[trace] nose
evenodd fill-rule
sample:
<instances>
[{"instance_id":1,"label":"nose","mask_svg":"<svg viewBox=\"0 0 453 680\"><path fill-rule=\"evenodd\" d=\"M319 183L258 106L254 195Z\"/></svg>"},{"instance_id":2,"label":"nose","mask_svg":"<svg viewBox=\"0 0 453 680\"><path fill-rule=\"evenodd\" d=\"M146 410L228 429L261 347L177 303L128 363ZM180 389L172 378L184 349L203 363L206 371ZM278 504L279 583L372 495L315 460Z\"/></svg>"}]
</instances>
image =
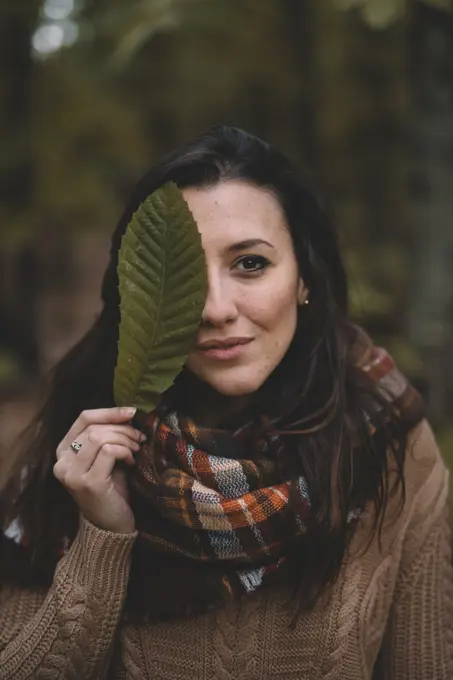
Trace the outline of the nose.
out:
<instances>
[{"instance_id":1,"label":"nose","mask_svg":"<svg viewBox=\"0 0 453 680\"><path fill-rule=\"evenodd\" d=\"M221 276L208 273L208 287L207 296L204 309L202 315L202 320L205 325L220 327L237 319L238 315L238 311L235 300L234 292L230 282L223 280Z\"/></svg>"}]
</instances>

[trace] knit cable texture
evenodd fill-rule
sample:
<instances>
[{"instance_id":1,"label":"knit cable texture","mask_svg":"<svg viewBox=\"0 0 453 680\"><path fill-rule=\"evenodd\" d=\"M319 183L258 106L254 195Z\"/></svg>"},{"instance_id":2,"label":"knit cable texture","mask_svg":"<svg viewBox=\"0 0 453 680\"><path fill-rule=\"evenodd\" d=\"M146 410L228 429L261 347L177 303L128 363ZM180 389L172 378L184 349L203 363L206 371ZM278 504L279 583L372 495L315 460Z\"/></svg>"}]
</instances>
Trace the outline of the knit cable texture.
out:
<instances>
[{"instance_id":1,"label":"knit cable texture","mask_svg":"<svg viewBox=\"0 0 453 680\"><path fill-rule=\"evenodd\" d=\"M82 520L78 535L67 555L60 561L55 574L53 586L37 611L33 611L33 606L39 602L35 594L25 591L12 593L0 611L0 680L80 680L100 680L105 676L110 652L110 644L117 627L125 595L131 551L136 535L116 535L105 532ZM19 621L21 633L12 639L8 635L10 629L17 630Z\"/></svg>"}]
</instances>

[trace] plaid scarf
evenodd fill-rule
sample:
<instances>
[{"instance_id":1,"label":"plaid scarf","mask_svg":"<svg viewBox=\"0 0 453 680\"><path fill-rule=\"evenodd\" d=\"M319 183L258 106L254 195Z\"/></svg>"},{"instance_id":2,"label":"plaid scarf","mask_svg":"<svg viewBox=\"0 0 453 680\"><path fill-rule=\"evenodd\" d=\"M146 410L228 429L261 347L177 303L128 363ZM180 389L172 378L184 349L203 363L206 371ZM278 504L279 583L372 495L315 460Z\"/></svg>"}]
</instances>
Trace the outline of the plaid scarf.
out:
<instances>
[{"instance_id":1,"label":"plaid scarf","mask_svg":"<svg viewBox=\"0 0 453 680\"><path fill-rule=\"evenodd\" d=\"M350 344L350 350L351 362L360 370L377 386L380 393L385 400L393 406L403 425L409 430L420 422L425 414L425 405L420 393L412 386L404 375L399 370L390 354L384 349L373 344L370 338L362 328L356 326L352 326L353 337ZM372 432L373 426L369 425Z\"/></svg>"},{"instance_id":2,"label":"plaid scarf","mask_svg":"<svg viewBox=\"0 0 453 680\"><path fill-rule=\"evenodd\" d=\"M261 443L254 459L250 459L252 442L249 429L236 435L227 431L199 428L191 421L173 413L159 422L156 435L152 445L159 459L165 459L165 467L160 474L155 470L149 448L138 462L139 474L136 489L147 498L150 514L141 535L155 552L171 553L202 562L223 562L236 565L234 571L222 580L225 588L229 593L238 586L246 591L255 590L284 557L287 546L303 534L310 507L308 487L304 477L300 476L293 480L281 480L277 467L278 436L272 435ZM149 430L153 430L155 416L151 416L148 421ZM290 498L293 498L293 513L287 513Z\"/></svg>"},{"instance_id":3,"label":"plaid scarf","mask_svg":"<svg viewBox=\"0 0 453 680\"><path fill-rule=\"evenodd\" d=\"M196 611L193 599L198 598L198 609L203 610L232 595L254 591L279 574L284 574L287 556L306 531L311 506L309 489L305 478L284 465L279 456L281 439L276 431L257 438L250 427L235 434L227 430L200 428L192 421L173 412L161 420L151 413L146 424L155 435L138 456L132 484L132 504L139 532L131 579L138 592L144 593L138 585L150 580L146 565L153 565L149 612L158 618ZM381 394L394 408L406 428L411 429L423 416L423 403L421 397L400 372L387 352L375 346L361 329L356 328L350 346L353 363L377 385ZM352 523L361 513L352 510L347 520ZM369 424L371 435L376 430L370 420Z\"/></svg>"}]
</instances>

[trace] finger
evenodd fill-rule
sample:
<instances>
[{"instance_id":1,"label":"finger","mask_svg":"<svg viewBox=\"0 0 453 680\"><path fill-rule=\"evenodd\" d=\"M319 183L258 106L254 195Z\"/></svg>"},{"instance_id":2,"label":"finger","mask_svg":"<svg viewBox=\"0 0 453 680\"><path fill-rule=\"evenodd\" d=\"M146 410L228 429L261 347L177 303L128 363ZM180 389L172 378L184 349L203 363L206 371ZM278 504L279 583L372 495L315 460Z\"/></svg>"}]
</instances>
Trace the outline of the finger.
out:
<instances>
[{"instance_id":1,"label":"finger","mask_svg":"<svg viewBox=\"0 0 453 680\"><path fill-rule=\"evenodd\" d=\"M97 457L106 447L118 445L128 449L130 457L134 460L132 452L136 452L140 449L140 444L121 433L108 431L102 434L98 432L91 433L83 443L81 448L75 457L75 468L82 474L88 472L94 463Z\"/></svg>"},{"instance_id":2,"label":"finger","mask_svg":"<svg viewBox=\"0 0 453 680\"><path fill-rule=\"evenodd\" d=\"M72 460L74 456L67 454L63 456L57 461L53 467L53 473L57 480L64 484L66 476L72 465Z\"/></svg>"},{"instance_id":3,"label":"finger","mask_svg":"<svg viewBox=\"0 0 453 680\"><path fill-rule=\"evenodd\" d=\"M128 425L112 425L89 425L77 438L77 443L85 449L84 445L89 441L100 444L110 442L114 443L118 437L126 437L128 441L124 440L124 444L128 446L133 450L138 450L139 446L135 446L143 443L148 438L143 433ZM69 452L80 456L82 449L75 451L72 447L72 442L68 447L64 439L57 450L57 459Z\"/></svg>"},{"instance_id":4,"label":"finger","mask_svg":"<svg viewBox=\"0 0 453 680\"><path fill-rule=\"evenodd\" d=\"M76 484L74 484L74 489L73 489L71 482L72 479L77 479L77 476L74 477L72 469L72 464L67 460L70 456L64 456L56 462L53 468L53 472L54 476L72 496L74 490L75 490Z\"/></svg>"},{"instance_id":5,"label":"finger","mask_svg":"<svg viewBox=\"0 0 453 680\"><path fill-rule=\"evenodd\" d=\"M91 481L101 481L107 479L111 476L116 464L121 461L131 466L135 465L135 461L129 449L126 447L119 445L110 444L103 446L86 476L89 476Z\"/></svg>"},{"instance_id":6,"label":"finger","mask_svg":"<svg viewBox=\"0 0 453 680\"><path fill-rule=\"evenodd\" d=\"M140 443L146 439L146 437L141 431L136 429L130 425L111 424L105 425L99 425L97 424L88 426L78 437L77 441L82 444L86 439L92 435L104 438L107 442L109 434L116 433L127 436L130 439L135 442Z\"/></svg>"},{"instance_id":7,"label":"finger","mask_svg":"<svg viewBox=\"0 0 453 680\"><path fill-rule=\"evenodd\" d=\"M70 444L90 425L101 424L107 424L124 423L130 420L135 415L136 409L129 407L112 407L114 408L96 409L83 411L74 423L66 435L60 443L57 450L59 452L62 450L69 448Z\"/></svg>"},{"instance_id":8,"label":"finger","mask_svg":"<svg viewBox=\"0 0 453 680\"><path fill-rule=\"evenodd\" d=\"M116 464L121 461L129 465L134 465L135 462L130 451L127 447L119 445L106 444L100 450L94 464L88 472L82 473L76 464L77 456L65 455L55 464L53 469L55 477L61 482L70 493L77 494L91 490L92 492L103 484L112 474Z\"/></svg>"}]
</instances>

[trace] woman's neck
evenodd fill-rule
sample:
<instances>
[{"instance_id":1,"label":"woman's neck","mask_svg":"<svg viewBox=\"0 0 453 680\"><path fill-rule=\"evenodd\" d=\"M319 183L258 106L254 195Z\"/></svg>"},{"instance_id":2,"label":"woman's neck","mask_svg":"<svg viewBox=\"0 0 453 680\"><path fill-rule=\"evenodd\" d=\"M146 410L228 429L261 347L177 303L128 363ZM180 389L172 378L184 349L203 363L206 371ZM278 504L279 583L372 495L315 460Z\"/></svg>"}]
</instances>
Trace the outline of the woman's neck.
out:
<instances>
[{"instance_id":1,"label":"woman's neck","mask_svg":"<svg viewBox=\"0 0 453 680\"><path fill-rule=\"evenodd\" d=\"M187 374L184 379L184 385L178 400L178 409L185 415L193 420L201 427L233 429L239 428L256 416L257 394L234 397L223 395L191 374Z\"/></svg>"}]
</instances>

